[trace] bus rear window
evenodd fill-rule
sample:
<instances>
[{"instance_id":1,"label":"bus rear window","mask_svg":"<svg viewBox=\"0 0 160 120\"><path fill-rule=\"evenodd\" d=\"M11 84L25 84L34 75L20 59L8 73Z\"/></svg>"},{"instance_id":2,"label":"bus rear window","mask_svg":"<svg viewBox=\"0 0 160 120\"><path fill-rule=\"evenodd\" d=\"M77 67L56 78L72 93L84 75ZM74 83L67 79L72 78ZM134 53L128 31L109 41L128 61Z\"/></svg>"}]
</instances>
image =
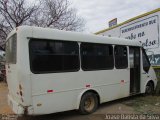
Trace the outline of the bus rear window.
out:
<instances>
[{"instance_id":1,"label":"bus rear window","mask_svg":"<svg viewBox=\"0 0 160 120\"><path fill-rule=\"evenodd\" d=\"M17 47L17 34L14 34L14 35L10 37L7 41L6 46L6 62L9 63L16 64L16 53L17 49L16 51Z\"/></svg>"}]
</instances>

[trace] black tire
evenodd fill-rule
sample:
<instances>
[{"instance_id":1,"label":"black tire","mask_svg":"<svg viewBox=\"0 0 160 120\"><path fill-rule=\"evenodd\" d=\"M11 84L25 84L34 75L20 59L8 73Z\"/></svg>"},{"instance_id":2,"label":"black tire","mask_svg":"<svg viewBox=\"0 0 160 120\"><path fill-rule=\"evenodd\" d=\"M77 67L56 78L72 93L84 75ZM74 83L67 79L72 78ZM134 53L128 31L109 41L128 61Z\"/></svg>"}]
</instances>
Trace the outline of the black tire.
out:
<instances>
[{"instance_id":1,"label":"black tire","mask_svg":"<svg viewBox=\"0 0 160 120\"><path fill-rule=\"evenodd\" d=\"M98 107L98 99L96 94L89 92L87 93L86 93L82 96L79 108L79 112L82 114L87 115L85 114L90 114L94 112L95 112Z\"/></svg>"},{"instance_id":2,"label":"black tire","mask_svg":"<svg viewBox=\"0 0 160 120\"><path fill-rule=\"evenodd\" d=\"M148 82L146 86L145 94L148 95L152 95L154 92L154 86L152 82Z\"/></svg>"}]
</instances>

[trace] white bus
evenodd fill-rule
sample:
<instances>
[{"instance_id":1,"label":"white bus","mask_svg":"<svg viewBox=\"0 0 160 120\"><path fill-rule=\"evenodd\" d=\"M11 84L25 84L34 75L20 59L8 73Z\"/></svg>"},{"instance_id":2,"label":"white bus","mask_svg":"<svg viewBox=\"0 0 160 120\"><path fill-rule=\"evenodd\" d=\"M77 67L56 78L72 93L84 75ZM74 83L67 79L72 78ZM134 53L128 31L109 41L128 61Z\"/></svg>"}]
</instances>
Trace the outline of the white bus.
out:
<instances>
[{"instance_id":1,"label":"white bus","mask_svg":"<svg viewBox=\"0 0 160 120\"><path fill-rule=\"evenodd\" d=\"M139 42L127 40L120 38L115 38L92 35L70 32L56 30L48 28L21 26L12 31L8 36L6 44L6 66L8 89L9 89L8 98L8 102L12 109L17 114L21 114L34 115L47 114L70 110L78 110L83 114L88 114L94 112L97 108L99 104L121 98L133 95L147 92L149 95L155 88L157 83L157 79L154 71L150 64L146 54Z\"/></svg>"}]
</instances>

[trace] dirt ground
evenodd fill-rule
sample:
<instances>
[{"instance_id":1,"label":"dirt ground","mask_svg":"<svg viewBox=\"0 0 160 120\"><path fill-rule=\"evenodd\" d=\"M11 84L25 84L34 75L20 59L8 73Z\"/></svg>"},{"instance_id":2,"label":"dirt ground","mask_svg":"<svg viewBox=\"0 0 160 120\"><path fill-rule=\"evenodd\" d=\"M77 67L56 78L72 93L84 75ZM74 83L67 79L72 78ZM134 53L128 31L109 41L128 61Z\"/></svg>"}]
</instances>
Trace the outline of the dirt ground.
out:
<instances>
[{"instance_id":1,"label":"dirt ground","mask_svg":"<svg viewBox=\"0 0 160 120\"><path fill-rule=\"evenodd\" d=\"M112 119L111 116L107 116L110 115L114 114L119 115L123 115L130 114L128 115L137 114L145 114L150 115L159 114L159 120L160 118L160 96L149 96L140 95L132 97L131 97L118 100L110 102L108 102L99 106L98 110L94 113L90 115L81 115L76 111L70 111L59 113L52 114L48 115L37 116L31 117L19 117L16 119L21 120L99 120ZM6 114L5 115L9 114L10 115L14 114L10 108L7 104L7 95L8 91L7 86L5 83L0 83L0 115ZM123 116L121 119L123 118L126 119ZM3 120L1 117L0 120Z\"/></svg>"}]
</instances>

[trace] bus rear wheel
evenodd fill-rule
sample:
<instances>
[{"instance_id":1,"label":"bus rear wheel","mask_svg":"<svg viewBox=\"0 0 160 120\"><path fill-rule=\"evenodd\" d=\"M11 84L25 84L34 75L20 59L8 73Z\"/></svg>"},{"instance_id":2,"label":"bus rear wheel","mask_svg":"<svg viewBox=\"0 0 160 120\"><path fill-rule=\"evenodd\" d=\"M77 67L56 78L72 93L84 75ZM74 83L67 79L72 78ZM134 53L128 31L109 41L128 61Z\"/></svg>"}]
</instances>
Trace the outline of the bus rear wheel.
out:
<instances>
[{"instance_id":1,"label":"bus rear wheel","mask_svg":"<svg viewBox=\"0 0 160 120\"><path fill-rule=\"evenodd\" d=\"M82 96L82 98L80 104L79 110L81 114L89 114L95 112L98 107L98 99L96 94L89 92L85 94Z\"/></svg>"},{"instance_id":2,"label":"bus rear wheel","mask_svg":"<svg viewBox=\"0 0 160 120\"><path fill-rule=\"evenodd\" d=\"M148 95L152 95L154 92L154 86L152 82L148 82L146 86L146 91L144 92Z\"/></svg>"}]
</instances>

